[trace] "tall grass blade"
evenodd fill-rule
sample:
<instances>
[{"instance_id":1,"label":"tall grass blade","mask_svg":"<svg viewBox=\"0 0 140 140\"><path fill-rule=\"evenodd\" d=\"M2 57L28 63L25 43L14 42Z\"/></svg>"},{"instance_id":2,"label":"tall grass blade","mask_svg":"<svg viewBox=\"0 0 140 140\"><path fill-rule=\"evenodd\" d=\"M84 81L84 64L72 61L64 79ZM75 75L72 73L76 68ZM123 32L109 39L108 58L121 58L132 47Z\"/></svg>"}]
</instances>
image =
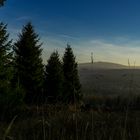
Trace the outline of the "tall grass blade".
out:
<instances>
[{"instance_id":1,"label":"tall grass blade","mask_svg":"<svg viewBox=\"0 0 140 140\"><path fill-rule=\"evenodd\" d=\"M17 114L12 120L9 125L5 132L4 137L3 135L3 140L6 140L6 137L8 137L8 135L11 129L14 122L17 117Z\"/></svg>"}]
</instances>

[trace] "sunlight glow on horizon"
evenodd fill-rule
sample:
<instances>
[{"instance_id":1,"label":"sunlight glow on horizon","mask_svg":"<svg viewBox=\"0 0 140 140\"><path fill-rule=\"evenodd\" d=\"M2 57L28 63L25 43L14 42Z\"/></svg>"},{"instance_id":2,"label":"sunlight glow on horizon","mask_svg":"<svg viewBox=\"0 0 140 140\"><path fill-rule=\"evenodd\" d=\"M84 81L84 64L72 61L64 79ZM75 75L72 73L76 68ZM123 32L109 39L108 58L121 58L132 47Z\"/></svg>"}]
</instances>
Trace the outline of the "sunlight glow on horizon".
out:
<instances>
[{"instance_id":1,"label":"sunlight glow on horizon","mask_svg":"<svg viewBox=\"0 0 140 140\"><path fill-rule=\"evenodd\" d=\"M117 63L121 64L128 65L128 58L132 66L135 61L137 66L140 65L140 42L139 38L140 34L140 11L139 4L140 6L140 1L134 2L131 0L119 0L115 1L95 0L72 0L68 1L64 0L57 1L59 0L47 1L43 0L37 1L29 0L31 1L21 0L7 0L4 6L0 10L0 21L8 24L8 31L10 34L10 38L16 41L18 35L21 31L23 25L29 21L31 21L34 27L40 38L40 42L43 42L43 62L46 63L50 55L53 51L57 49L61 57L65 50L66 44L69 43L73 49L76 59L80 63L87 63L91 61L91 52L93 52L95 61L103 61Z\"/></svg>"},{"instance_id":2,"label":"sunlight glow on horizon","mask_svg":"<svg viewBox=\"0 0 140 140\"><path fill-rule=\"evenodd\" d=\"M80 63L90 63L91 61L91 52L93 52L94 60L94 61L98 62L99 61L116 63L126 65L128 65L128 58L129 60L131 65L133 66L135 62L136 67L137 66L140 66L140 50L138 46L140 46L140 41L130 41L126 44L119 44L119 45L111 43L107 43L106 41L98 40L86 40L82 39L84 40L74 41L76 40L69 42L73 50L76 57L77 62ZM44 42L43 47L44 48L43 59L45 60L44 62L48 59L50 55L54 50L58 50L59 53L61 58L63 54L64 53L67 42L63 40L56 39L49 37L43 38Z\"/></svg>"},{"instance_id":3,"label":"sunlight glow on horizon","mask_svg":"<svg viewBox=\"0 0 140 140\"><path fill-rule=\"evenodd\" d=\"M40 38L40 42L44 42L42 46L43 50L42 55L43 61L46 65L48 59L50 55L54 50L58 50L61 59L63 55L67 44L68 43L69 43L73 49L76 60L79 63L90 63L91 61L91 52L93 52L94 57L94 61L98 62L99 61L116 63L126 65L128 65L128 58L130 61L131 65L134 65L134 61L136 66L140 66L140 47L139 49L140 44L140 40L133 40L129 38L125 37L117 37L111 40L95 39L80 38L64 34L58 34L48 33L47 30L45 34L42 30L37 29L37 33L38 33ZM17 40L18 36L18 35L21 31L21 29L11 28L7 28L10 33L10 38L13 39L13 42Z\"/></svg>"}]
</instances>

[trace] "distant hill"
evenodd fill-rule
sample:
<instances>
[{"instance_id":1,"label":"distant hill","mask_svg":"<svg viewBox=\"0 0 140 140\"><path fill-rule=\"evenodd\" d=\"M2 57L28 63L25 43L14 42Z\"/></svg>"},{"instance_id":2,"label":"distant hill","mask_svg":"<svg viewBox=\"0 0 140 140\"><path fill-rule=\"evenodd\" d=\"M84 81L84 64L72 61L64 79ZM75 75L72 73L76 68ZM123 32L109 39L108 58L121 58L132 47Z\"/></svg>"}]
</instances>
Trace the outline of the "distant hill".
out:
<instances>
[{"instance_id":1,"label":"distant hill","mask_svg":"<svg viewBox=\"0 0 140 140\"><path fill-rule=\"evenodd\" d=\"M131 70L130 67L124 65L106 62L96 62L92 64L90 63L78 64L80 80L82 85L82 91L84 95L99 95L108 96L117 95L129 95L131 90L132 94L140 94L140 67L131 67Z\"/></svg>"},{"instance_id":2,"label":"distant hill","mask_svg":"<svg viewBox=\"0 0 140 140\"><path fill-rule=\"evenodd\" d=\"M129 67L121 64L119 64L108 62L94 62L96 63L91 64L93 63L83 63L79 64L79 70L84 69L90 69L88 70L97 69L126 69Z\"/></svg>"}]
</instances>

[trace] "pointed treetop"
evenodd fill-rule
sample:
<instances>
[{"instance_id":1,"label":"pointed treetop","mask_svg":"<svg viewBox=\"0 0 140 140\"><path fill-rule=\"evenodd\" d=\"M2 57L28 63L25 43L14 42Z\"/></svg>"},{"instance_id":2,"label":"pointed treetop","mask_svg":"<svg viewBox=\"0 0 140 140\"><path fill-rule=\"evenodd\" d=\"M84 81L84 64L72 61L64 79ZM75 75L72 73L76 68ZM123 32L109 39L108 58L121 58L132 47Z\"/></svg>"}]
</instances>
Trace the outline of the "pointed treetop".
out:
<instances>
[{"instance_id":1,"label":"pointed treetop","mask_svg":"<svg viewBox=\"0 0 140 140\"><path fill-rule=\"evenodd\" d=\"M0 7L4 5L4 2L7 0L0 0Z\"/></svg>"}]
</instances>

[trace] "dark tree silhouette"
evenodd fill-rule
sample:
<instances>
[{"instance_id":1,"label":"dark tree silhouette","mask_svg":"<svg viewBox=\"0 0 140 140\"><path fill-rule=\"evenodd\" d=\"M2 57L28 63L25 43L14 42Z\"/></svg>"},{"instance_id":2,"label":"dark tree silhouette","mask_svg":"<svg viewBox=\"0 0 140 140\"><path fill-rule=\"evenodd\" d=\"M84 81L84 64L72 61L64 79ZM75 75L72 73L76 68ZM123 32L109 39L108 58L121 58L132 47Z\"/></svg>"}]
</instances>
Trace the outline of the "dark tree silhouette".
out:
<instances>
[{"instance_id":1,"label":"dark tree silhouette","mask_svg":"<svg viewBox=\"0 0 140 140\"><path fill-rule=\"evenodd\" d=\"M59 58L59 55L57 51L56 51L52 53L48 61L48 65L47 63L45 73L46 75L45 80L46 82L45 83L46 91L48 99L49 100L53 100L53 102L59 101L60 97L61 98L63 91L63 75L62 64Z\"/></svg>"},{"instance_id":2,"label":"dark tree silhouette","mask_svg":"<svg viewBox=\"0 0 140 140\"><path fill-rule=\"evenodd\" d=\"M29 104L36 103L41 103L42 93L43 80L44 72L41 55L42 50L41 47L42 44L39 44L39 38L34 29L34 28L31 23L27 23L23 28L21 34L19 34L19 38L15 44L14 43L15 60L16 74L16 78L18 82L18 84L23 87L26 93L25 98L25 102Z\"/></svg>"},{"instance_id":3,"label":"dark tree silhouette","mask_svg":"<svg viewBox=\"0 0 140 140\"><path fill-rule=\"evenodd\" d=\"M12 79L11 70L11 66L10 68L12 59L11 46L11 42L13 41L9 41L9 34L7 32L7 25L6 25L2 23L0 23L0 89L6 90L8 86L10 83L11 77ZM5 89L2 88L6 87L5 88Z\"/></svg>"},{"instance_id":4,"label":"dark tree silhouette","mask_svg":"<svg viewBox=\"0 0 140 140\"><path fill-rule=\"evenodd\" d=\"M6 119L10 118L9 119L13 118L14 115L20 110L22 105L23 105L23 96L22 91L16 88L12 88L12 84L11 83L13 76L13 61L12 44L11 46L12 41L10 40L9 39L9 35L7 32L7 25L2 23L0 23L0 115L0 120Z\"/></svg>"},{"instance_id":5,"label":"dark tree silhouette","mask_svg":"<svg viewBox=\"0 0 140 140\"><path fill-rule=\"evenodd\" d=\"M63 64L64 80L64 91L63 98L64 96L64 101L70 103L78 102L81 98L82 97L81 92L81 85L79 80L77 64L75 61L75 57L73 53L73 51L70 45L67 44L67 47L66 47L63 59Z\"/></svg>"},{"instance_id":6,"label":"dark tree silhouette","mask_svg":"<svg viewBox=\"0 0 140 140\"><path fill-rule=\"evenodd\" d=\"M3 6L5 1L7 0L0 0L0 6Z\"/></svg>"}]
</instances>

